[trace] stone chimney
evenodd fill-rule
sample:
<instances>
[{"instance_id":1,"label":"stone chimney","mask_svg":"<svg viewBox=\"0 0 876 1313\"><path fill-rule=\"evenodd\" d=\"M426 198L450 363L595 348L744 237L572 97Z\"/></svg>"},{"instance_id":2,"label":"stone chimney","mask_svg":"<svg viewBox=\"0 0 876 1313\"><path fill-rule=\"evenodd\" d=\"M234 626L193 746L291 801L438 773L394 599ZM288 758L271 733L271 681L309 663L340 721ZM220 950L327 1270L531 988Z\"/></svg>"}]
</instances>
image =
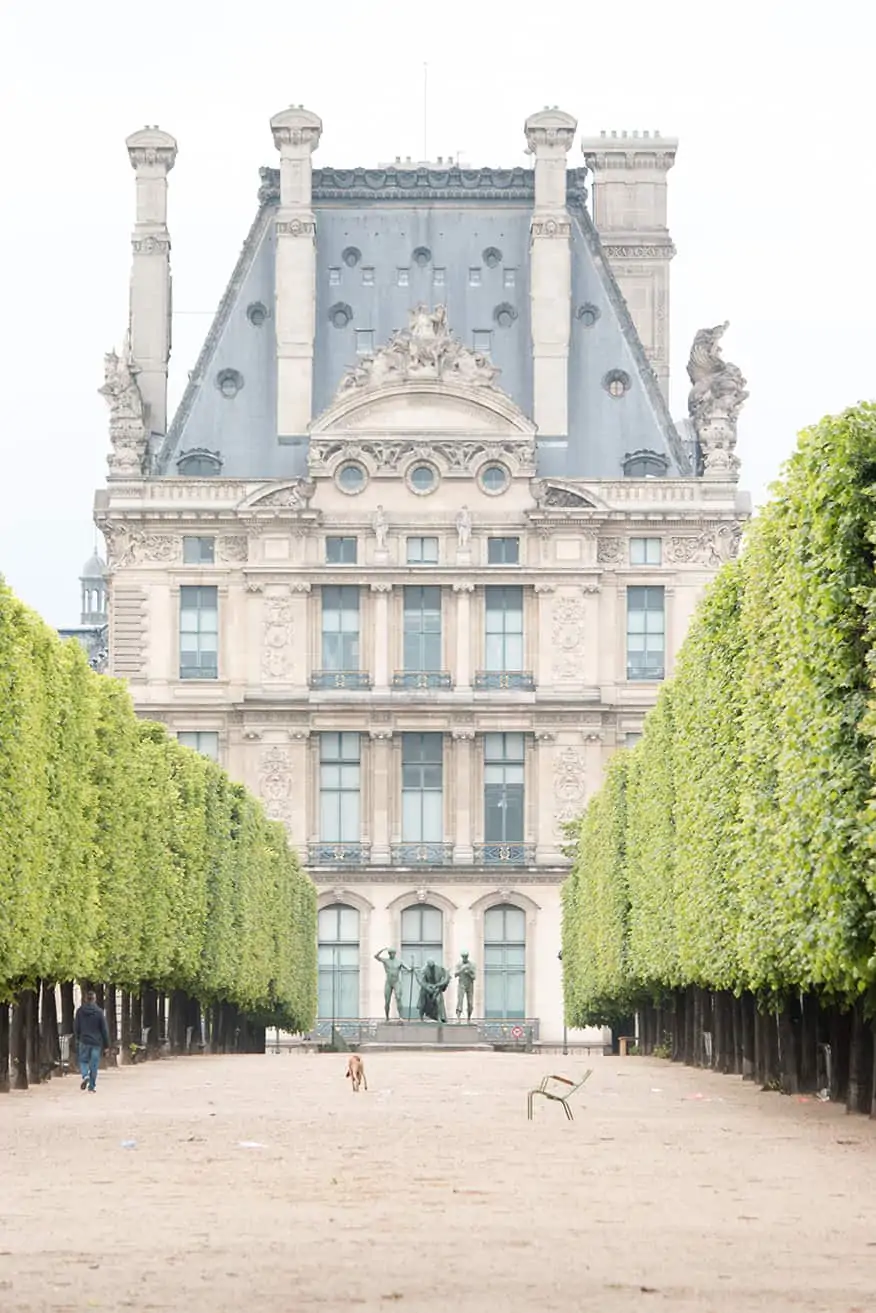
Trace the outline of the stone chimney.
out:
<instances>
[{"instance_id":1,"label":"stone chimney","mask_svg":"<svg viewBox=\"0 0 876 1313\"><path fill-rule=\"evenodd\" d=\"M144 403L146 426L151 433L164 435L167 428L167 381L171 339L171 301L170 238L167 226L167 176L176 161L177 143L173 137L157 128L148 126L126 138L126 147L136 175L136 215L132 243L129 325L131 356L137 370L137 380Z\"/></svg>"},{"instance_id":2,"label":"stone chimney","mask_svg":"<svg viewBox=\"0 0 876 1313\"><path fill-rule=\"evenodd\" d=\"M535 158L535 198L531 229L530 256L530 282L534 391L533 418L542 437L566 437L568 433L568 364L571 310L571 222L566 206L566 156L572 144L577 124L572 116L553 107L532 115L525 122L525 132L529 151Z\"/></svg>"},{"instance_id":3,"label":"stone chimney","mask_svg":"<svg viewBox=\"0 0 876 1313\"><path fill-rule=\"evenodd\" d=\"M676 138L664 138L657 132L602 132L598 137L586 138L580 143L586 164L591 173L593 217L606 256L619 285L663 394L668 400L670 345L670 289L669 266L675 251L667 226L667 173L674 165L678 143Z\"/></svg>"},{"instance_id":4,"label":"stone chimney","mask_svg":"<svg viewBox=\"0 0 876 1313\"><path fill-rule=\"evenodd\" d=\"M277 433L280 438L305 435L312 417L312 381L315 326L316 274L316 223L312 208L312 154L321 138L322 123L318 116L300 106L291 106L271 118L271 128L275 145L280 153L280 202L276 220L275 311L277 354Z\"/></svg>"}]
</instances>

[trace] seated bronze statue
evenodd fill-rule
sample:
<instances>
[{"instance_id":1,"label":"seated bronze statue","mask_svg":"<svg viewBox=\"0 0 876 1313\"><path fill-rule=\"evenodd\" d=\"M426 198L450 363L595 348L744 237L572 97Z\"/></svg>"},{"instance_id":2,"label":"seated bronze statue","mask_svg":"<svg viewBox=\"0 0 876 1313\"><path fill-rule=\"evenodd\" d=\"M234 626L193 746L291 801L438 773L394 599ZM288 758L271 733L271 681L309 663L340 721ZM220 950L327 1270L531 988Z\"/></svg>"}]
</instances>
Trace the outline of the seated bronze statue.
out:
<instances>
[{"instance_id":1,"label":"seated bronze statue","mask_svg":"<svg viewBox=\"0 0 876 1313\"><path fill-rule=\"evenodd\" d=\"M415 975L420 988L418 1003L419 1020L429 1019L438 1022L446 1022L446 1012L444 1000L444 993L451 981L451 976L447 970L430 959L421 968L415 968Z\"/></svg>"}]
</instances>

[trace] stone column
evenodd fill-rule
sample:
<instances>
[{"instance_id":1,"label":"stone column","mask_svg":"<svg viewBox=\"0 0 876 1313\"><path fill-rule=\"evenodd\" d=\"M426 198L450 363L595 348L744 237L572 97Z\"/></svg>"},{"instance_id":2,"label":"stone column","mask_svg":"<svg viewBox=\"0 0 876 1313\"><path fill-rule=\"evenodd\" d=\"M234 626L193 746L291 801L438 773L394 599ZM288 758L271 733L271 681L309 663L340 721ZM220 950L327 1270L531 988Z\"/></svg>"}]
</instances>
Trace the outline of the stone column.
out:
<instances>
[{"instance_id":1,"label":"stone column","mask_svg":"<svg viewBox=\"0 0 876 1313\"><path fill-rule=\"evenodd\" d=\"M372 780L371 799L372 814L371 837L371 863L377 865L388 865L390 861L390 762L393 733L391 728L371 729L371 776Z\"/></svg>"},{"instance_id":2,"label":"stone column","mask_svg":"<svg viewBox=\"0 0 876 1313\"><path fill-rule=\"evenodd\" d=\"M300 106L291 106L270 119L274 142L280 153L280 203L276 220L275 286L275 319L277 354L277 431L280 438L304 435L312 417L312 380L315 325L316 223L312 208L312 154L319 142L322 126L319 117Z\"/></svg>"},{"instance_id":3,"label":"stone column","mask_svg":"<svg viewBox=\"0 0 876 1313\"><path fill-rule=\"evenodd\" d=\"M543 691L548 689L556 682L554 669L552 635L553 618L552 613L555 585L550 582L541 581L534 584L534 591L537 608L537 621L534 647L535 661L535 679L537 688Z\"/></svg>"},{"instance_id":4,"label":"stone column","mask_svg":"<svg viewBox=\"0 0 876 1313\"><path fill-rule=\"evenodd\" d=\"M603 780L603 745L605 736L603 730L591 729L584 733L585 747L585 786L582 810L586 803L601 787Z\"/></svg>"},{"instance_id":5,"label":"stone column","mask_svg":"<svg viewBox=\"0 0 876 1313\"><path fill-rule=\"evenodd\" d=\"M454 747L454 769L456 804L456 832L454 837L453 860L455 864L470 864L473 860L473 812L472 801L473 778L472 763L475 729L452 729L452 739Z\"/></svg>"},{"instance_id":6,"label":"stone column","mask_svg":"<svg viewBox=\"0 0 876 1313\"><path fill-rule=\"evenodd\" d=\"M290 684L303 690L307 688L309 677L308 661L310 648L308 619L309 599L311 583L299 580L290 584L292 622L291 626L293 638L290 655Z\"/></svg>"},{"instance_id":7,"label":"stone column","mask_svg":"<svg viewBox=\"0 0 876 1313\"><path fill-rule=\"evenodd\" d=\"M556 733L551 730L536 730L534 734L535 748L535 762L534 771L537 793L537 816L535 842L537 846L536 859L538 863L555 861L560 854L555 830L556 822L556 804L553 785L553 764Z\"/></svg>"},{"instance_id":8,"label":"stone column","mask_svg":"<svg viewBox=\"0 0 876 1313\"><path fill-rule=\"evenodd\" d=\"M310 793L313 787L313 773L308 770L310 730L303 728L290 731L290 750L292 782L290 840L297 848L300 858L305 862L307 857L307 841L309 829L309 818L312 808Z\"/></svg>"},{"instance_id":9,"label":"stone column","mask_svg":"<svg viewBox=\"0 0 876 1313\"><path fill-rule=\"evenodd\" d=\"M392 591L392 584L388 582L371 583L371 592L376 595L373 611L373 648L374 658L373 683L375 691L388 692L390 678L389 665L389 598Z\"/></svg>"},{"instance_id":10,"label":"stone column","mask_svg":"<svg viewBox=\"0 0 876 1313\"><path fill-rule=\"evenodd\" d=\"M528 148L535 158L535 201L531 225L530 272L534 399L533 416L541 437L565 437L568 433L568 362L571 316L571 221L566 205L566 156L571 146L577 124L572 116L557 109L546 109L526 119L525 130Z\"/></svg>"},{"instance_id":11,"label":"stone column","mask_svg":"<svg viewBox=\"0 0 876 1313\"><path fill-rule=\"evenodd\" d=\"M129 326L131 354L138 370L137 381L146 409L146 422L149 432L164 435L167 429L167 378L171 339L171 307L170 238L167 226L167 176L176 161L177 143L173 137L155 127L146 127L127 138L126 144L131 164L136 173L136 214L132 242Z\"/></svg>"},{"instance_id":12,"label":"stone column","mask_svg":"<svg viewBox=\"0 0 876 1313\"><path fill-rule=\"evenodd\" d=\"M453 674L454 687L459 691L468 691L471 686L471 600L475 585L467 581L453 583L453 590L456 596L456 668Z\"/></svg>"}]
</instances>

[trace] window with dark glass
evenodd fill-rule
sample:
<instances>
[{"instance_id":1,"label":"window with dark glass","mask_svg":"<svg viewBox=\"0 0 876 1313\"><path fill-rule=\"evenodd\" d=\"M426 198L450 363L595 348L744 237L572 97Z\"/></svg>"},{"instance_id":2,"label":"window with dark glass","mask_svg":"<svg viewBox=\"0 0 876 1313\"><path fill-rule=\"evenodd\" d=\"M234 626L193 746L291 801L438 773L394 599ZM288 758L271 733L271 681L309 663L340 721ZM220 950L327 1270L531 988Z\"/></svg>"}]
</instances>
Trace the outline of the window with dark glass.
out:
<instances>
[{"instance_id":1,"label":"window with dark glass","mask_svg":"<svg viewBox=\"0 0 876 1313\"><path fill-rule=\"evenodd\" d=\"M518 586L488 586L485 590L485 643L486 671L491 672L521 671L523 667L523 588Z\"/></svg>"},{"instance_id":2,"label":"window with dark glass","mask_svg":"<svg viewBox=\"0 0 876 1313\"><path fill-rule=\"evenodd\" d=\"M322 591L322 666L325 671L357 671L359 667L359 588L355 586L323 586Z\"/></svg>"},{"instance_id":3,"label":"window with dark glass","mask_svg":"<svg viewBox=\"0 0 876 1313\"><path fill-rule=\"evenodd\" d=\"M627 588L627 679L632 680L659 680L664 677L665 663L665 604L663 587L637 586Z\"/></svg>"},{"instance_id":4,"label":"window with dark glass","mask_svg":"<svg viewBox=\"0 0 876 1313\"><path fill-rule=\"evenodd\" d=\"M188 564L212 564L215 560L215 539L211 537L206 537L183 535L183 563Z\"/></svg>"},{"instance_id":5,"label":"window with dark glass","mask_svg":"<svg viewBox=\"0 0 876 1313\"><path fill-rule=\"evenodd\" d=\"M360 735L355 732L327 732L320 734L320 839L326 843L358 843L360 839L360 798L361 780Z\"/></svg>"},{"instance_id":6,"label":"window with dark glass","mask_svg":"<svg viewBox=\"0 0 876 1313\"><path fill-rule=\"evenodd\" d=\"M522 842L524 837L524 775L525 771L524 738L523 733L489 733L484 736L484 838L486 843Z\"/></svg>"},{"instance_id":7,"label":"window with dark glass","mask_svg":"<svg viewBox=\"0 0 876 1313\"><path fill-rule=\"evenodd\" d=\"M357 560L357 539L352 537L327 536L326 541L326 564L355 564Z\"/></svg>"},{"instance_id":8,"label":"window with dark glass","mask_svg":"<svg viewBox=\"0 0 876 1313\"><path fill-rule=\"evenodd\" d=\"M403 646L404 672L434 672L441 670L442 645L441 622L441 589L436 586L405 586L404 591Z\"/></svg>"},{"instance_id":9,"label":"window with dark glass","mask_svg":"<svg viewBox=\"0 0 876 1313\"><path fill-rule=\"evenodd\" d=\"M518 537L496 537L488 539L488 563L506 565L519 563L519 553L520 541Z\"/></svg>"},{"instance_id":10,"label":"window with dark glass","mask_svg":"<svg viewBox=\"0 0 876 1313\"><path fill-rule=\"evenodd\" d=\"M218 679L218 589L214 586L207 587L186 585L180 587L180 679Z\"/></svg>"},{"instance_id":11,"label":"window with dark glass","mask_svg":"<svg viewBox=\"0 0 876 1313\"><path fill-rule=\"evenodd\" d=\"M404 842L441 842L443 838L443 735L439 733L403 733L402 738L402 838Z\"/></svg>"}]
</instances>

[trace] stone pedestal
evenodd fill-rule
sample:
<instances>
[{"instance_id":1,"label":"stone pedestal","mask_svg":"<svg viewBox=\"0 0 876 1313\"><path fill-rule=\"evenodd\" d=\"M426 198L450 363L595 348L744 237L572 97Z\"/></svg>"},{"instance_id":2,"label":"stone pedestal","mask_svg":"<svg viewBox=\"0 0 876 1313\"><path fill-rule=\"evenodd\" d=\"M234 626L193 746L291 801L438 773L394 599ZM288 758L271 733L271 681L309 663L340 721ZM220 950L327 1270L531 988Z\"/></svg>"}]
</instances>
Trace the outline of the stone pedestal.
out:
<instances>
[{"instance_id":1,"label":"stone pedestal","mask_svg":"<svg viewBox=\"0 0 876 1313\"><path fill-rule=\"evenodd\" d=\"M375 1043L384 1044L475 1046L481 1042L477 1026L462 1023L458 1024L454 1022L443 1023L412 1021L401 1023L391 1021L378 1024L376 1028Z\"/></svg>"}]
</instances>

